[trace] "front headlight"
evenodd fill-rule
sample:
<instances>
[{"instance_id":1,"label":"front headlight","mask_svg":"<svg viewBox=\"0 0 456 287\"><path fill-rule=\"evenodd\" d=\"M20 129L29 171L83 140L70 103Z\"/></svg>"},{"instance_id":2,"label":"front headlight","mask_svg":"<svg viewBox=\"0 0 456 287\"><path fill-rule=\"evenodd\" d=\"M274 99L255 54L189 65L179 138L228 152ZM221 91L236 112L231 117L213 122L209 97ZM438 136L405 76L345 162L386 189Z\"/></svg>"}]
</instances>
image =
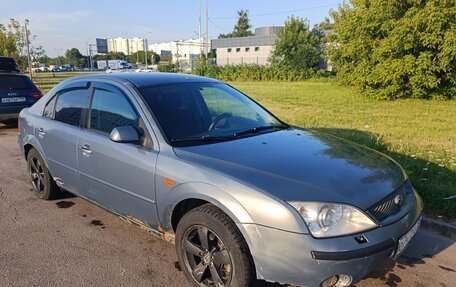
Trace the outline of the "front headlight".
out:
<instances>
[{"instance_id":1,"label":"front headlight","mask_svg":"<svg viewBox=\"0 0 456 287\"><path fill-rule=\"evenodd\" d=\"M347 235L372 229L379 226L361 211L354 207L348 205L336 203L314 202L289 202L299 213L306 223L309 230L314 237L319 238Z\"/></svg>"}]
</instances>

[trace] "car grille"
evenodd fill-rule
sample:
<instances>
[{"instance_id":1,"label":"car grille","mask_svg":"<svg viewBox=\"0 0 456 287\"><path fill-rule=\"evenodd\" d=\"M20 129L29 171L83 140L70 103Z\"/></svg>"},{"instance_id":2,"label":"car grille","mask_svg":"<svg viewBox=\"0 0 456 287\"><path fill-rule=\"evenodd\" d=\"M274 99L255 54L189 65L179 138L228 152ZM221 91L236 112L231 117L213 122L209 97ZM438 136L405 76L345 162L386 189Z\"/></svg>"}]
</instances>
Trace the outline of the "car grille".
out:
<instances>
[{"instance_id":1,"label":"car grille","mask_svg":"<svg viewBox=\"0 0 456 287\"><path fill-rule=\"evenodd\" d=\"M382 222L389 217L394 215L400 211L403 207L407 206L409 199L410 201L410 196L412 192L412 187L408 188L407 183L404 183L398 188L393 192L366 210L367 212L379 222ZM399 205L395 204L394 200L397 195L403 195L403 204Z\"/></svg>"}]
</instances>

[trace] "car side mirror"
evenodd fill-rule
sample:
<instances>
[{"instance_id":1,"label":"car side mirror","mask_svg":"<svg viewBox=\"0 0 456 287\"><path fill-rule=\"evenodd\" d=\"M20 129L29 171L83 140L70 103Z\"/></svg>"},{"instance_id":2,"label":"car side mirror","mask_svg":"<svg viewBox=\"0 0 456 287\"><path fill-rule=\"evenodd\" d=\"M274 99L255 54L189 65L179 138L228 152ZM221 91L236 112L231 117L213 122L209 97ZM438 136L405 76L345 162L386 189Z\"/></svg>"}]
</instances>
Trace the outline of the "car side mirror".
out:
<instances>
[{"instance_id":1,"label":"car side mirror","mask_svg":"<svg viewBox=\"0 0 456 287\"><path fill-rule=\"evenodd\" d=\"M115 128L111 131L110 138L113 142L122 143L139 143L140 139L140 133L137 128L129 125L127 126L120 126Z\"/></svg>"}]
</instances>

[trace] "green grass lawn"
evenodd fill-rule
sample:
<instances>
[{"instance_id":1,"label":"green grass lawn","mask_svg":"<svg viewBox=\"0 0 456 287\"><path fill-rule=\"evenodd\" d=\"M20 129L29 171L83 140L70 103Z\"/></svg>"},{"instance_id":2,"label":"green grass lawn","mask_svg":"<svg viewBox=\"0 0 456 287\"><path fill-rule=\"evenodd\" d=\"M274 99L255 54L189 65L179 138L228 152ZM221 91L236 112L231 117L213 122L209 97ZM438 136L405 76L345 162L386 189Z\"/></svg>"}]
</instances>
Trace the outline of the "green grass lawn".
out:
<instances>
[{"instance_id":1,"label":"green grass lawn","mask_svg":"<svg viewBox=\"0 0 456 287\"><path fill-rule=\"evenodd\" d=\"M44 93L48 91L53 87L62 81L70 77L71 77L79 75L90 74L90 72L57 72L53 74L54 73L48 72L44 72L46 73L37 73L33 74L33 80L40 90Z\"/></svg>"},{"instance_id":2,"label":"green grass lawn","mask_svg":"<svg viewBox=\"0 0 456 287\"><path fill-rule=\"evenodd\" d=\"M303 82L235 82L229 83L251 96L286 122L297 126L319 130L365 145L388 154L402 165L410 177L413 184L425 201L425 210L432 215L440 215L456 219L456 199L445 200L444 198L456 195L456 101L397 100L393 101L383 101L366 99L348 87L338 85L332 81L318 80L311 80ZM66 77L77 75L79 73L56 73L56 77L52 79L52 74L47 73L36 76L35 81L42 90L46 91Z\"/></svg>"}]
</instances>

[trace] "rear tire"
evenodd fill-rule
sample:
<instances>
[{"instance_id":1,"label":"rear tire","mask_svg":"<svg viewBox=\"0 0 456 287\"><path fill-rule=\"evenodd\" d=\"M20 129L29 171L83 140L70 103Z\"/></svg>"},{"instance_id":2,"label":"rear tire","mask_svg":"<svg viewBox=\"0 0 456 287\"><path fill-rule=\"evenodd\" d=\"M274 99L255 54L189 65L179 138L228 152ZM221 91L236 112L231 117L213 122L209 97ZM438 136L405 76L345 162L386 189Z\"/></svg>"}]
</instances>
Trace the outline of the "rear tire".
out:
<instances>
[{"instance_id":1,"label":"rear tire","mask_svg":"<svg viewBox=\"0 0 456 287\"><path fill-rule=\"evenodd\" d=\"M56 196L59 191L58 187L52 178L44 161L36 149L32 148L29 152L27 156L27 163L28 171L33 189L36 196L41 199L48 200L52 199Z\"/></svg>"},{"instance_id":2,"label":"rear tire","mask_svg":"<svg viewBox=\"0 0 456 287\"><path fill-rule=\"evenodd\" d=\"M182 269L187 279L191 282L193 286L223 286L230 287L253 286L255 278L255 270L253 261L248 246L240 232L233 221L222 211L218 208L210 204L206 204L191 210L184 215L178 225L176 233L176 251Z\"/></svg>"}]
</instances>

